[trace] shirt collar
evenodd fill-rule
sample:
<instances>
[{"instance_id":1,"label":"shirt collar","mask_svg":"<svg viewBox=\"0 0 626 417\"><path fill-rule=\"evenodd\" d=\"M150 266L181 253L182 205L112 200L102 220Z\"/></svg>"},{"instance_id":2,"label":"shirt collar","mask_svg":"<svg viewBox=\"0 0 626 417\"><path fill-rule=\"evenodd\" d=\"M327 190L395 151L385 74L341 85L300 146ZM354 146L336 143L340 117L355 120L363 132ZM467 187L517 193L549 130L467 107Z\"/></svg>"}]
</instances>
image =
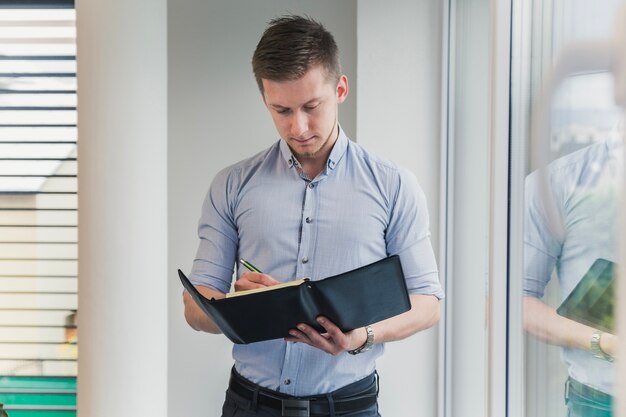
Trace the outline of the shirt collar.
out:
<instances>
[{"instance_id":1,"label":"shirt collar","mask_svg":"<svg viewBox=\"0 0 626 417\"><path fill-rule=\"evenodd\" d=\"M335 168L346 152L349 140L342 128L339 125L339 134L327 161L327 167L331 170ZM280 150L283 158L290 168L297 166L298 163L296 158L287 144L286 141L281 139L280 142Z\"/></svg>"}]
</instances>

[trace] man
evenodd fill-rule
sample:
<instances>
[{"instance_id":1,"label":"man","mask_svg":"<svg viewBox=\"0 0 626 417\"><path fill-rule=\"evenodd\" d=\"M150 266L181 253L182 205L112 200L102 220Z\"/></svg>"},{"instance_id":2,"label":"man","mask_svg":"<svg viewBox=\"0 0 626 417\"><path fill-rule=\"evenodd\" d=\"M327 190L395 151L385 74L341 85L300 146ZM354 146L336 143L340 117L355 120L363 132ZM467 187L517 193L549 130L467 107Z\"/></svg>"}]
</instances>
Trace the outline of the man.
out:
<instances>
[{"instance_id":1,"label":"man","mask_svg":"<svg viewBox=\"0 0 626 417\"><path fill-rule=\"evenodd\" d=\"M307 324L300 324L283 339L233 346L235 363L223 409L223 416L260 416L305 415L290 412L290 404L304 405L312 415L378 416L375 359L383 353L383 343L404 338L435 324L439 316L439 299L443 296L429 237L428 215L424 196L413 175L389 162L375 156L349 140L338 124L338 106L348 96L348 79L341 74L337 46L333 37L321 24L305 17L287 16L272 20L258 44L252 59L253 70L265 105L270 113L281 139L265 151L225 169L216 176L205 200L199 225L200 246L189 278L206 297L222 298L230 289L233 267L239 257L249 260L266 273L237 269L236 291L269 286L302 277L318 280L368 264L393 254L400 255L412 306L409 312L369 326L344 333L325 317L318 318L326 332L320 334ZM219 328L184 293L185 317L194 329L220 334ZM290 403L297 397L305 402Z\"/></svg>"},{"instance_id":2,"label":"man","mask_svg":"<svg viewBox=\"0 0 626 417\"><path fill-rule=\"evenodd\" d=\"M526 215L524 237L524 324L527 331L545 341L563 347L562 357L568 368L565 397L569 417L611 417L615 382L615 371L613 361L616 352L617 336L558 315L555 308L542 301L545 288L555 271L561 291L561 302L566 298L597 259L617 260L616 232L619 208L618 196L621 191L621 179L623 175L623 149L621 135L586 147L556 160L549 165L543 177L538 171L531 174L526 181ZM545 195L547 189L552 195L552 205ZM540 186L547 180L548 187ZM554 207L551 216L549 207Z\"/></svg>"}]
</instances>

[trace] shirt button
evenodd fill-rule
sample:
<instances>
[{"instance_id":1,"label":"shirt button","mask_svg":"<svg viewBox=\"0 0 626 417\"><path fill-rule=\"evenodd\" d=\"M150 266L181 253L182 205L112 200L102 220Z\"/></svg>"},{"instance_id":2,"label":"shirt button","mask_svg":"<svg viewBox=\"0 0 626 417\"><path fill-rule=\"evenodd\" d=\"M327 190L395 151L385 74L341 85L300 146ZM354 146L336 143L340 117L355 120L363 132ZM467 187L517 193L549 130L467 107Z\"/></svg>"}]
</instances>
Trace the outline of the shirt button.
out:
<instances>
[{"instance_id":1,"label":"shirt button","mask_svg":"<svg viewBox=\"0 0 626 417\"><path fill-rule=\"evenodd\" d=\"M308 217L305 219L306 223L311 223L312 221L313 220L309 217Z\"/></svg>"},{"instance_id":2,"label":"shirt button","mask_svg":"<svg viewBox=\"0 0 626 417\"><path fill-rule=\"evenodd\" d=\"M309 182L309 188L314 188L315 186L315 184L311 182L310 184Z\"/></svg>"},{"instance_id":3,"label":"shirt button","mask_svg":"<svg viewBox=\"0 0 626 417\"><path fill-rule=\"evenodd\" d=\"M284 382L285 385L289 385L291 384L291 380L289 379L285 379Z\"/></svg>"},{"instance_id":4,"label":"shirt button","mask_svg":"<svg viewBox=\"0 0 626 417\"><path fill-rule=\"evenodd\" d=\"M302 263L304 264L308 263L309 260L308 257L303 257L302 259Z\"/></svg>"}]
</instances>

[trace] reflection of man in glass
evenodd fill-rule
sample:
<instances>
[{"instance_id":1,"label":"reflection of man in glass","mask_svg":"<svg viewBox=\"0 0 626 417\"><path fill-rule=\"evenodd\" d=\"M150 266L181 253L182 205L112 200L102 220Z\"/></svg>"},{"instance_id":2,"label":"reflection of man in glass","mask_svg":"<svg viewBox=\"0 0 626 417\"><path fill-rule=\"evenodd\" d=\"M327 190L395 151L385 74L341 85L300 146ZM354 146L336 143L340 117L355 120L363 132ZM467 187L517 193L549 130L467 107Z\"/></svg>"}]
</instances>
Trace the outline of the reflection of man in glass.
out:
<instances>
[{"instance_id":1,"label":"reflection of man in glass","mask_svg":"<svg viewBox=\"0 0 626 417\"><path fill-rule=\"evenodd\" d=\"M545 341L563 347L562 356L568 371L565 394L569 417L611 417L615 375L613 360L617 342L615 335L566 318L558 314L555 308L543 302L544 290L554 273L559 280L562 301L569 295L597 259L617 260L616 232L619 203L617 198L620 188L619 180L623 171L621 137L602 141L556 160L549 165L545 177L534 171L526 180L526 206L524 234L524 326L527 331ZM554 204L549 203L544 190L551 192ZM547 181L549 187L542 187L541 181ZM553 207L553 216L547 207Z\"/></svg>"}]
</instances>

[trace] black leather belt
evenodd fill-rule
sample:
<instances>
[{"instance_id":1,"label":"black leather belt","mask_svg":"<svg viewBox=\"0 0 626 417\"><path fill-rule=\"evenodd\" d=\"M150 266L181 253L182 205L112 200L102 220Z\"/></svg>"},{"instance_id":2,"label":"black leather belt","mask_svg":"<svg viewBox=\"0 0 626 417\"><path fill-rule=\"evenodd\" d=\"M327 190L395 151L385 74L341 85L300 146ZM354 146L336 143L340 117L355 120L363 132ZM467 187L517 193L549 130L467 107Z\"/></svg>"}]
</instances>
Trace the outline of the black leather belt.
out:
<instances>
[{"instance_id":1,"label":"black leather belt","mask_svg":"<svg viewBox=\"0 0 626 417\"><path fill-rule=\"evenodd\" d=\"M330 416L330 405L327 396L295 397L289 396L257 386L239 375L233 370L230 380L229 389L247 402L246 406L252 407L260 405L280 411L282 416L290 417ZM378 387L377 378L374 378L372 384L362 391L349 396L342 396L329 394L334 408L334 414L339 415L364 410L374 405L377 400Z\"/></svg>"}]
</instances>

